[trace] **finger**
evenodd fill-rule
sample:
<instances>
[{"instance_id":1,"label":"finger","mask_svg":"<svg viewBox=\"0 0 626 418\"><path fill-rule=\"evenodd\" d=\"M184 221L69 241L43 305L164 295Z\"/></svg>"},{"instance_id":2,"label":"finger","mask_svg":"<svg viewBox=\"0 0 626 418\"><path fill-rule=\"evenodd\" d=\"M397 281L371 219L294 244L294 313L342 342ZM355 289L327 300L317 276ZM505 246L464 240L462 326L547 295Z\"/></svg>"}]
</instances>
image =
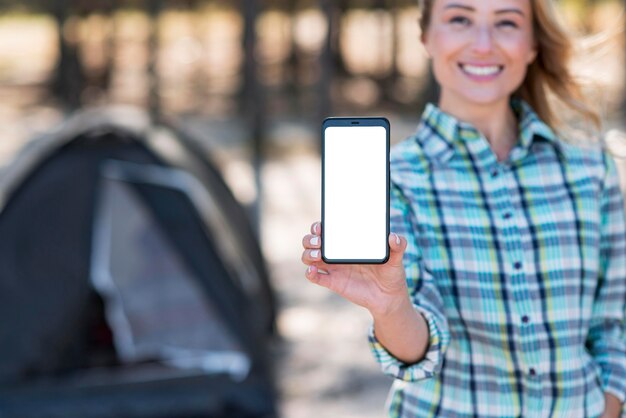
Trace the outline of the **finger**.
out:
<instances>
[{"instance_id":1,"label":"finger","mask_svg":"<svg viewBox=\"0 0 626 418\"><path fill-rule=\"evenodd\" d=\"M306 278L313 283L326 288L340 295L344 295L351 279L347 276L342 274L337 274L337 272L330 270L324 271L324 266L310 265L305 274Z\"/></svg>"},{"instance_id":2,"label":"finger","mask_svg":"<svg viewBox=\"0 0 626 418\"><path fill-rule=\"evenodd\" d=\"M301 258L303 263L309 265L322 262L321 255L321 251L318 249L312 249L310 250L306 250L302 253L302 257Z\"/></svg>"},{"instance_id":3,"label":"finger","mask_svg":"<svg viewBox=\"0 0 626 418\"><path fill-rule=\"evenodd\" d=\"M307 269L305 273L305 277L311 282L318 285L328 288L330 288L332 281L331 281L329 273L321 269L314 265L310 265Z\"/></svg>"},{"instance_id":4,"label":"finger","mask_svg":"<svg viewBox=\"0 0 626 418\"><path fill-rule=\"evenodd\" d=\"M389 236L390 256L388 262L389 265L399 267L403 266L402 262L404 253L407 245L407 240L395 233L391 233Z\"/></svg>"},{"instance_id":5,"label":"finger","mask_svg":"<svg viewBox=\"0 0 626 418\"><path fill-rule=\"evenodd\" d=\"M311 229L311 233L315 235L320 235L321 229L321 224L320 222L316 222L312 224Z\"/></svg>"},{"instance_id":6,"label":"finger","mask_svg":"<svg viewBox=\"0 0 626 418\"><path fill-rule=\"evenodd\" d=\"M311 235L309 234L304 237L302 241L302 244L305 249L311 249L320 248L321 246L321 240L319 236L315 235Z\"/></svg>"}]
</instances>

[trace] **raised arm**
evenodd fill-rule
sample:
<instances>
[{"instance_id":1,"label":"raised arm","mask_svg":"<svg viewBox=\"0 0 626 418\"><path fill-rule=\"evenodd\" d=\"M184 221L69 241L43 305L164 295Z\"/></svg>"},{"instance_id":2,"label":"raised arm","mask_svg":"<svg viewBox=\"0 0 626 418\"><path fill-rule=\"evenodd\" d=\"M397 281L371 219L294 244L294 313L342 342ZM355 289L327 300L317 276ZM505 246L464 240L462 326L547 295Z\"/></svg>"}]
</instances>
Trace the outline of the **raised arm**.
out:
<instances>
[{"instance_id":1,"label":"raised arm","mask_svg":"<svg viewBox=\"0 0 626 418\"><path fill-rule=\"evenodd\" d=\"M400 319L378 317L373 313L374 324L370 331L370 341L373 352L384 372L396 378L408 381L414 381L431 377L440 370L443 363L443 356L448 347L450 336L447 322L443 310L443 302L432 276L425 267L417 240L416 218L408 202L398 187L391 185L391 230L407 239L402 262L405 272L406 289L410 304L401 307L403 314ZM398 335L402 333L417 333L424 337L428 336L425 346L420 347L419 356L413 357L404 356L395 344L404 342ZM419 322L408 322L410 310L418 313ZM428 334L423 330L427 325Z\"/></svg>"}]
</instances>

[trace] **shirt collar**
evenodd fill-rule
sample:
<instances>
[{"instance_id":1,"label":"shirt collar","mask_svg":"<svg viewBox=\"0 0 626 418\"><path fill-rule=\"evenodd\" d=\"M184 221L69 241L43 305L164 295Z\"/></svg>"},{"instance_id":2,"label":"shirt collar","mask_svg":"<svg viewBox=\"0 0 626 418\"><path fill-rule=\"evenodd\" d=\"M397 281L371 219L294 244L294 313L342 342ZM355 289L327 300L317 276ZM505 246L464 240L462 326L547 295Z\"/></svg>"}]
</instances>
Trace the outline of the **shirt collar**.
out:
<instances>
[{"instance_id":1,"label":"shirt collar","mask_svg":"<svg viewBox=\"0 0 626 418\"><path fill-rule=\"evenodd\" d=\"M559 139L553 129L540 119L528 103L523 100L518 98L511 99L511 106L518 117L519 125L519 145L528 150L532 144L534 139L539 138L550 143L556 148L559 153L564 153L563 143Z\"/></svg>"},{"instance_id":2,"label":"shirt collar","mask_svg":"<svg viewBox=\"0 0 626 418\"><path fill-rule=\"evenodd\" d=\"M476 128L469 123L461 121L440 109L432 103L428 103L423 113L417 135L417 139L424 151L428 156L445 164L449 161L463 144L472 152L487 158L495 158L484 138ZM564 144L560 141L554 131L545 123L539 117L526 102L518 98L513 98L510 103L513 110L516 114L519 122L519 130L518 143L511 152L510 158L511 162L519 160L526 156L535 140L542 140L553 145L562 158L565 152Z\"/></svg>"}]
</instances>

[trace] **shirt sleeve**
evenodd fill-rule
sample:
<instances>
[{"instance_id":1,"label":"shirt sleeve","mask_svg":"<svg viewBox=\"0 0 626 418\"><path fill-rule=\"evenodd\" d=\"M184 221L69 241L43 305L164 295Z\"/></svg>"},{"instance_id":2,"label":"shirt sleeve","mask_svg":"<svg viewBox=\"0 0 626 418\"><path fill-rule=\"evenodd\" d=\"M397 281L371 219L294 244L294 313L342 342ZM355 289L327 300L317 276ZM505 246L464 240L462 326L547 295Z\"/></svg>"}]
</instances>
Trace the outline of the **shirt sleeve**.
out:
<instances>
[{"instance_id":1,"label":"shirt sleeve","mask_svg":"<svg viewBox=\"0 0 626 418\"><path fill-rule=\"evenodd\" d=\"M626 314L626 233L623 198L619 185L619 179L615 164L609 155L605 155L606 175L601 200L600 275L596 291L596 297L593 304L589 331L586 342L591 354L601 369L601 379L604 391L613 394L624 403L626 396L626 343L624 315Z\"/></svg>"},{"instance_id":2,"label":"shirt sleeve","mask_svg":"<svg viewBox=\"0 0 626 418\"><path fill-rule=\"evenodd\" d=\"M429 347L423 359L416 364L406 364L399 360L383 347L377 339L373 325L370 327L369 338L370 346L375 358L380 365L384 373L398 379L406 381L416 381L431 377L440 371L443 363L443 357L449 344L450 335L447 321L443 312L443 301L434 283L433 277L425 268L415 234L416 230L414 226L415 218L406 199L398 188L392 184L391 189L390 221L391 231L403 236L407 239L408 243L403 260L408 287L414 307L427 320L429 331Z\"/></svg>"}]
</instances>

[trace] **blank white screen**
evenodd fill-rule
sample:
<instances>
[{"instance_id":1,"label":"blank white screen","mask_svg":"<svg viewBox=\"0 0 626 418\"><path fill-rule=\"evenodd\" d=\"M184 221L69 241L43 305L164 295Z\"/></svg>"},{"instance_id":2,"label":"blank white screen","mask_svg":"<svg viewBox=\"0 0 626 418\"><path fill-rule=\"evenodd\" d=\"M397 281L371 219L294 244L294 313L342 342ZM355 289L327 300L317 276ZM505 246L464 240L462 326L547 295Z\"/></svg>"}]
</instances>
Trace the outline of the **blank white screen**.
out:
<instances>
[{"instance_id":1,"label":"blank white screen","mask_svg":"<svg viewBox=\"0 0 626 418\"><path fill-rule=\"evenodd\" d=\"M335 260L381 260L385 258L387 246L387 166L386 151L387 135L385 127L375 126L357 126L353 127L329 127L325 129L324 142L324 206L323 242L325 258Z\"/></svg>"}]
</instances>

